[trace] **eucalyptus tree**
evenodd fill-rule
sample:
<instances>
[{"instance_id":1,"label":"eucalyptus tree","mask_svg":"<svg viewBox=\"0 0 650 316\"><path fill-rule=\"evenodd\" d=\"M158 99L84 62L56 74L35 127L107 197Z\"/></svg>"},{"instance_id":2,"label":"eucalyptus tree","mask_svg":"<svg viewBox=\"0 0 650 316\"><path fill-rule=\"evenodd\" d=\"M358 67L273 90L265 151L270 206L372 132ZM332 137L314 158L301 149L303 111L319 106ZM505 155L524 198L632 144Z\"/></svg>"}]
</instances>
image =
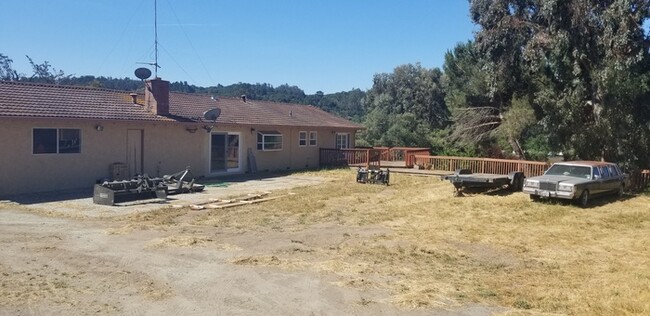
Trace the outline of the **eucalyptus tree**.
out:
<instances>
[{"instance_id":1,"label":"eucalyptus tree","mask_svg":"<svg viewBox=\"0 0 650 316\"><path fill-rule=\"evenodd\" d=\"M33 73L31 77L24 79L27 81L46 83L59 83L59 81L65 78L69 78L70 74L66 76L62 70L58 70L53 67L47 60L42 63L38 63L34 62L32 58L27 55L26 56L32 68Z\"/></svg>"},{"instance_id":2,"label":"eucalyptus tree","mask_svg":"<svg viewBox=\"0 0 650 316\"><path fill-rule=\"evenodd\" d=\"M626 159L631 163L647 164L650 132L648 110L649 80L648 35L644 25L649 18L650 6L648 0L470 0L470 11L473 21L482 28L476 35L477 49L495 67L489 68L489 75L493 80L491 86L502 96L506 110L515 95L526 96L550 141L550 145L556 149L567 151L580 158Z\"/></svg>"},{"instance_id":3,"label":"eucalyptus tree","mask_svg":"<svg viewBox=\"0 0 650 316\"><path fill-rule=\"evenodd\" d=\"M451 111L453 124L451 129L450 138L452 144L460 144L473 147L480 152L493 152L501 147L510 147L515 154L525 158L524 151L521 142L522 135L528 126L534 123L534 114L528 103L526 98L511 97L498 87L505 87L508 83L493 76L495 69L495 63L485 58L477 48L474 42L470 41L465 43L458 43L454 49L447 52L445 56L444 73L444 85L446 92L445 100ZM500 142L507 146L496 146Z\"/></svg>"},{"instance_id":4,"label":"eucalyptus tree","mask_svg":"<svg viewBox=\"0 0 650 316\"><path fill-rule=\"evenodd\" d=\"M9 58L9 57L5 55L0 53L0 80L9 81L14 81L19 80L20 76L13 68L12 64L13 60Z\"/></svg>"},{"instance_id":5,"label":"eucalyptus tree","mask_svg":"<svg viewBox=\"0 0 650 316\"><path fill-rule=\"evenodd\" d=\"M445 96L442 84L442 72L439 68L428 69L418 63L397 66L392 73L383 73L374 75L373 86L366 94L363 102L364 108L367 114L365 122L367 129L362 137L369 145L378 145L427 146L429 134L432 130L443 128L447 123L449 114L445 101Z\"/></svg>"}]
</instances>

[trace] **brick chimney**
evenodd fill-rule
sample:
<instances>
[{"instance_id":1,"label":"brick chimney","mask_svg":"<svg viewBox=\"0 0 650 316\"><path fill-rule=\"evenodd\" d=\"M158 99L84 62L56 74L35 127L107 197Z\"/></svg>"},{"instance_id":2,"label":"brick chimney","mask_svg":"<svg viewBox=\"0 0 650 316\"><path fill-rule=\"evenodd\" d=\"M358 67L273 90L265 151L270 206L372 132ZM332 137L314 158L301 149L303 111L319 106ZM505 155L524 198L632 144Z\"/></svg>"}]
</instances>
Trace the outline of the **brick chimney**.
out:
<instances>
[{"instance_id":1,"label":"brick chimney","mask_svg":"<svg viewBox=\"0 0 650 316\"><path fill-rule=\"evenodd\" d=\"M154 78L146 81L145 98L145 105L147 109L154 114L164 116L169 115L169 82L158 78Z\"/></svg>"}]
</instances>

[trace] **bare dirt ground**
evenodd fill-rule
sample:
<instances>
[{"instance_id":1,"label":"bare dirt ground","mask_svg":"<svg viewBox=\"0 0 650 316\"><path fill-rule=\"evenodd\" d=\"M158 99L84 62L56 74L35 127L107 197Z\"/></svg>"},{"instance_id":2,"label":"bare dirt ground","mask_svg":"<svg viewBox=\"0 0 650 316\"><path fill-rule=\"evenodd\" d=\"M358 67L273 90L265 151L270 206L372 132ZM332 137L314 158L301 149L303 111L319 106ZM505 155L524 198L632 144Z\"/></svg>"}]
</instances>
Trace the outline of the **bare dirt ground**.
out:
<instances>
[{"instance_id":1,"label":"bare dirt ground","mask_svg":"<svg viewBox=\"0 0 650 316\"><path fill-rule=\"evenodd\" d=\"M193 211L183 206L225 197L319 185L332 180L310 175L294 175L261 180L241 181L224 187L208 188L206 193L177 196L167 204L149 204L120 207L96 206L88 198L63 201L38 201L38 197L27 203L0 203L0 315L397 315L484 315L503 312L507 309L477 304L433 306L417 309L407 309L393 303L389 292L384 288L375 286L371 277L340 277L347 273L330 261L313 259L331 257L342 244L362 245L365 240L393 234L392 230L383 225L350 225L340 222L327 221L284 227L285 223L262 225L260 229L250 229L250 225L237 223L234 216L227 225L207 215L208 211ZM402 282L397 275L387 282Z\"/></svg>"}]
</instances>

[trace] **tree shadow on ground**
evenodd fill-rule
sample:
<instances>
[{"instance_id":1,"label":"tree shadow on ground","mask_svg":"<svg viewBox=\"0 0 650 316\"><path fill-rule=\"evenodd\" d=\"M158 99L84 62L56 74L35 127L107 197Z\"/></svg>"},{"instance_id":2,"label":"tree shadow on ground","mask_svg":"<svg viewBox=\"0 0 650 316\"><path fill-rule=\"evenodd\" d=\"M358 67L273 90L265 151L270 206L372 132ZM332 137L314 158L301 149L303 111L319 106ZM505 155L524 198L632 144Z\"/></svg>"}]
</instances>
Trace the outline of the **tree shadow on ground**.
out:
<instances>
[{"instance_id":1,"label":"tree shadow on ground","mask_svg":"<svg viewBox=\"0 0 650 316\"><path fill-rule=\"evenodd\" d=\"M505 186L501 188L464 188L461 192L463 193L459 196L470 196L479 194L491 196L509 196L516 192L509 189L509 188Z\"/></svg>"},{"instance_id":2,"label":"tree shadow on ground","mask_svg":"<svg viewBox=\"0 0 650 316\"><path fill-rule=\"evenodd\" d=\"M537 203L554 204L566 206L572 206L579 207L586 209L590 209L603 206L619 201L624 201L629 200L635 198L638 194L625 193L624 195L620 197L616 195L602 195L591 197L590 201L586 207L581 207L577 200L572 200L552 198L545 198L535 201Z\"/></svg>"}]
</instances>

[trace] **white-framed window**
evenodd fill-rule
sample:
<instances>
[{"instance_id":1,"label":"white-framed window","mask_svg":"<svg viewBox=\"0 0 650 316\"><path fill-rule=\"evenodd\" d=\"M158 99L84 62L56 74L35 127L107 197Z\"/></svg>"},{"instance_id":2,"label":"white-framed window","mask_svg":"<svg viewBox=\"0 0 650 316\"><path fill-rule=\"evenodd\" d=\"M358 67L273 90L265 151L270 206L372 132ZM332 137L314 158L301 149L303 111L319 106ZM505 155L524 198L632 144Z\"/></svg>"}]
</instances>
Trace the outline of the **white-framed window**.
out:
<instances>
[{"instance_id":1,"label":"white-framed window","mask_svg":"<svg viewBox=\"0 0 650 316\"><path fill-rule=\"evenodd\" d=\"M299 134L299 146L302 147L307 146L307 135L308 135L306 131L300 131Z\"/></svg>"},{"instance_id":2,"label":"white-framed window","mask_svg":"<svg viewBox=\"0 0 650 316\"><path fill-rule=\"evenodd\" d=\"M33 154L60 154L81 153L81 129L57 128L33 128Z\"/></svg>"},{"instance_id":3,"label":"white-framed window","mask_svg":"<svg viewBox=\"0 0 650 316\"><path fill-rule=\"evenodd\" d=\"M262 131L258 132L257 139L257 149L264 151L281 151L283 142L283 135L276 131Z\"/></svg>"},{"instance_id":4,"label":"white-framed window","mask_svg":"<svg viewBox=\"0 0 650 316\"><path fill-rule=\"evenodd\" d=\"M339 149L344 149L349 148L349 133L337 133L336 136L336 148Z\"/></svg>"},{"instance_id":5,"label":"white-framed window","mask_svg":"<svg viewBox=\"0 0 650 316\"><path fill-rule=\"evenodd\" d=\"M310 131L309 134L309 146L317 146L317 132L315 131Z\"/></svg>"}]
</instances>

